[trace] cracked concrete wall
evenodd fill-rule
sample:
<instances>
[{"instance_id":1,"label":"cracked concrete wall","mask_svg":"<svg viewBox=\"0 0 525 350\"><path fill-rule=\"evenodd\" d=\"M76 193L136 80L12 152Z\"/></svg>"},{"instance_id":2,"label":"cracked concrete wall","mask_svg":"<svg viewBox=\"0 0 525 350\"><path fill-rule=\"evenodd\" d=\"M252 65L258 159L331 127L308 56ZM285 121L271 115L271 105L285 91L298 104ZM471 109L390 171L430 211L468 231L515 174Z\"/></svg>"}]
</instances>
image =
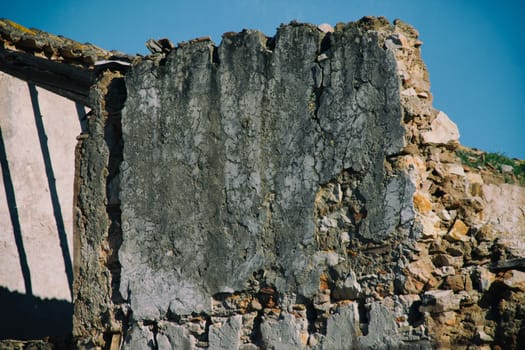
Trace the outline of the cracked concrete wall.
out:
<instances>
[{"instance_id":1,"label":"cracked concrete wall","mask_svg":"<svg viewBox=\"0 0 525 350\"><path fill-rule=\"evenodd\" d=\"M330 265L330 250L337 249L336 259L348 259L345 243L329 249L320 245L322 238L315 200L320 189L346 172L353 178L344 195L358 199L361 207L357 213L347 208L351 223L350 238L378 242L389 238L404 239L411 234L413 184L403 172L386 172L384 162L405 147L396 61L391 51L381 48L377 34L352 25L329 35L310 25L281 26L273 39L254 30L224 37L219 48L207 40L180 47L168 54L162 63L145 61L135 66L126 77L128 96L122 117L124 150L121 178L123 244L119 252L122 269L120 292L133 311L130 326L135 331L142 324L202 313L216 315L214 301L226 294L257 293L264 287L271 289L274 302L285 309L319 294L320 279ZM270 323L261 323L261 333L250 340L279 348L306 346L309 325L304 326L302 339L286 322ZM210 334L210 348L230 348L232 344L223 344ZM347 264L339 272L344 276L353 269ZM132 336L127 346L139 346Z\"/></svg>"}]
</instances>

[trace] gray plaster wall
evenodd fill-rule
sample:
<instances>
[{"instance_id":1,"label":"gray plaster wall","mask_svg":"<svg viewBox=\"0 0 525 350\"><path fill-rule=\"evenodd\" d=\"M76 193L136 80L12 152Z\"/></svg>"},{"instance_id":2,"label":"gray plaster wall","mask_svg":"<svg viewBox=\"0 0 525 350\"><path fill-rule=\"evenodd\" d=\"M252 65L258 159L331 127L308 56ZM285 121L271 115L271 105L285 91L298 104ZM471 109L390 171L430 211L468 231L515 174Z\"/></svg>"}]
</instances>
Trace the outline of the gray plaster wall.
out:
<instances>
[{"instance_id":1,"label":"gray plaster wall","mask_svg":"<svg viewBox=\"0 0 525 350\"><path fill-rule=\"evenodd\" d=\"M258 290L263 285L274 287L282 300L313 297L319 287L319 278L327 266L326 252L321 251L317 238L316 195L319 189L346 171L354 177L353 193L366 207L364 218L350 233L352 237L370 241L380 241L393 234L397 226L412 222L412 186L404 174L387 174L384 167L386 157L398 153L404 145L396 61L390 51L381 48L376 35L351 25L327 36L315 27L307 25L288 25L280 28L273 39L251 29L225 38L218 47L208 40L180 46L159 63L144 61L134 66L126 78L128 96L122 115L124 151L121 167L121 194L123 242L118 255L122 268L120 291L132 310L132 323L173 318L179 315L214 312L212 302L219 294Z\"/></svg>"}]
</instances>

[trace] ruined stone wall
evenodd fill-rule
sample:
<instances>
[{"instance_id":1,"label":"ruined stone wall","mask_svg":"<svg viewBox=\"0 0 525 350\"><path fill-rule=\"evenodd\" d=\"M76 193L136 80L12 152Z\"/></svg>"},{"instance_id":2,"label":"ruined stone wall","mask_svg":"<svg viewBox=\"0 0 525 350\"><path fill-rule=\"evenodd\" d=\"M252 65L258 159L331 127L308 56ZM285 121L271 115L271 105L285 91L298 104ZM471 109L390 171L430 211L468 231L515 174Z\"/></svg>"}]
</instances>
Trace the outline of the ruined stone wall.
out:
<instances>
[{"instance_id":1,"label":"ruined stone wall","mask_svg":"<svg viewBox=\"0 0 525 350\"><path fill-rule=\"evenodd\" d=\"M254 30L225 34L219 47L204 37L175 47L167 40L149 42L154 55L132 58L130 72L119 63L92 68L96 73L87 101L93 110L77 147L75 202L76 252L74 338L76 348L133 349L346 349L517 348L524 340L525 259L525 189L508 183L494 170L488 171L460 163L459 131L446 114L433 108L428 75L421 58L418 32L404 22L367 17L355 23L317 26L295 23L282 26L272 39Z\"/></svg>"},{"instance_id":2,"label":"ruined stone wall","mask_svg":"<svg viewBox=\"0 0 525 350\"><path fill-rule=\"evenodd\" d=\"M337 26L334 32L299 23L281 27L273 39L253 30L225 35L219 47L206 39L194 40L135 64L126 77L127 98L122 115L123 158L119 173L122 239L118 254L120 270L111 294L118 297L104 305L109 311L112 329L98 345L122 342L124 348L312 348L325 349L358 348L422 348L492 344L517 346L522 319L519 302L523 296L518 269L497 275L495 249L507 251L504 259L522 258L523 226L522 203L517 199L509 204L517 213L503 231L492 224L498 215L484 208L495 197L482 194L488 188L478 170L462 166L456 155L459 132L445 114L432 108L428 76L419 54L421 43L415 30L399 21L394 26L381 19L368 18L356 23ZM512 321L505 321L500 308L509 304ZM510 186L518 198L522 198L520 187ZM505 245L498 237L511 236Z\"/></svg>"},{"instance_id":3,"label":"ruined stone wall","mask_svg":"<svg viewBox=\"0 0 525 350\"><path fill-rule=\"evenodd\" d=\"M386 173L384 166L386 158L400 151L404 145L396 63L391 52L380 48L377 35L352 26L327 36L313 25L291 25L280 28L276 37L270 39L255 31L247 31L224 38L219 48L208 41L191 44L172 51L159 66L147 61L136 66L126 77L128 96L122 118L124 149L121 180L123 243L119 253L122 270L120 290L132 310L130 346L138 342L134 337L162 337L144 328L144 322L161 322L168 332L184 328L175 320L197 314L205 314L202 332L194 341L214 347L234 347L237 343L306 345L309 333L324 331L328 310L316 316L314 300L328 295L320 283L322 276L337 271L338 276L328 283L341 284L358 266L347 257L350 243L362 239L383 246L389 241L398 243L409 236L413 217L412 200L413 186L406 175L398 172ZM231 297L246 305L247 321L239 322L237 306L229 306ZM210 340L205 325L209 317L218 317L217 322L207 325L218 334ZM312 317L301 319L293 315L293 310L300 307ZM232 345L216 343L221 337L234 338ZM342 225L349 238L334 229ZM267 300L256 296L265 290ZM338 299L347 299L342 290ZM222 328L231 321L236 326ZM249 304L261 304L255 310Z\"/></svg>"}]
</instances>

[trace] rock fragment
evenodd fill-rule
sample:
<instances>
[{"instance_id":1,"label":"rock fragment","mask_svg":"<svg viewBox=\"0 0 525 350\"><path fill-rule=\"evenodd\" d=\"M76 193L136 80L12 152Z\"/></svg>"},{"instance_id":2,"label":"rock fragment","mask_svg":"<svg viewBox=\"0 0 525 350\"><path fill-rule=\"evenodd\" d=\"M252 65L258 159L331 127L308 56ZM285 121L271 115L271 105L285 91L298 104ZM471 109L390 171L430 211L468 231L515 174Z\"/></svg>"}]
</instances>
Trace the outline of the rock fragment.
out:
<instances>
[{"instance_id":1,"label":"rock fragment","mask_svg":"<svg viewBox=\"0 0 525 350\"><path fill-rule=\"evenodd\" d=\"M510 270L506 272L505 271L503 278L503 283L510 288L525 291L525 272L520 271L516 270Z\"/></svg>"},{"instance_id":2,"label":"rock fragment","mask_svg":"<svg viewBox=\"0 0 525 350\"><path fill-rule=\"evenodd\" d=\"M334 29L330 24L324 23L317 26L317 27L321 32L325 33L329 33L334 32Z\"/></svg>"},{"instance_id":3,"label":"rock fragment","mask_svg":"<svg viewBox=\"0 0 525 350\"><path fill-rule=\"evenodd\" d=\"M424 293L422 297L422 304L419 308L420 313L421 312L440 313L448 311L454 311L460 309L460 304L462 296L453 292L455 291L449 290L431 290Z\"/></svg>"},{"instance_id":4,"label":"rock fragment","mask_svg":"<svg viewBox=\"0 0 525 350\"><path fill-rule=\"evenodd\" d=\"M444 112L440 111L436 117L432 122L430 126L430 130L422 133L421 136L424 144L446 144L450 142L458 142L459 138L459 132L457 126L449 118Z\"/></svg>"},{"instance_id":5,"label":"rock fragment","mask_svg":"<svg viewBox=\"0 0 525 350\"><path fill-rule=\"evenodd\" d=\"M448 238L455 241L463 241L465 242L470 240L469 236L467 236L467 234L469 230L468 226L461 220L457 219L452 226L446 236Z\"/></svg>"}]
</instances>

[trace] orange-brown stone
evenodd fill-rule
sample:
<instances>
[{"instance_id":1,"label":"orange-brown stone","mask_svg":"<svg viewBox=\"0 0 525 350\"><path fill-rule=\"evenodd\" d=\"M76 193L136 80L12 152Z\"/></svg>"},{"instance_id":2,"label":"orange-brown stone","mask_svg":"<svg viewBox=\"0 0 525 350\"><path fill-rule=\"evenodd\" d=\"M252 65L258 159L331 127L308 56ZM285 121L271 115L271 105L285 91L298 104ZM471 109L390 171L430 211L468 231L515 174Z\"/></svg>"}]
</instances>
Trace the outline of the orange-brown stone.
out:
<instances>
[{"instance_id":1,"label":"orange-brown stone","mask_svg":"<svg viewBox=\"0 0 525 350\"><path fill-rule=\"evenodd\" d=\"M416 192L413 197L413 201L415 209L419 212L424 214L429 212L432 208L432 204L428 198L420 192Z\"/></svg>"}]
</instances>

